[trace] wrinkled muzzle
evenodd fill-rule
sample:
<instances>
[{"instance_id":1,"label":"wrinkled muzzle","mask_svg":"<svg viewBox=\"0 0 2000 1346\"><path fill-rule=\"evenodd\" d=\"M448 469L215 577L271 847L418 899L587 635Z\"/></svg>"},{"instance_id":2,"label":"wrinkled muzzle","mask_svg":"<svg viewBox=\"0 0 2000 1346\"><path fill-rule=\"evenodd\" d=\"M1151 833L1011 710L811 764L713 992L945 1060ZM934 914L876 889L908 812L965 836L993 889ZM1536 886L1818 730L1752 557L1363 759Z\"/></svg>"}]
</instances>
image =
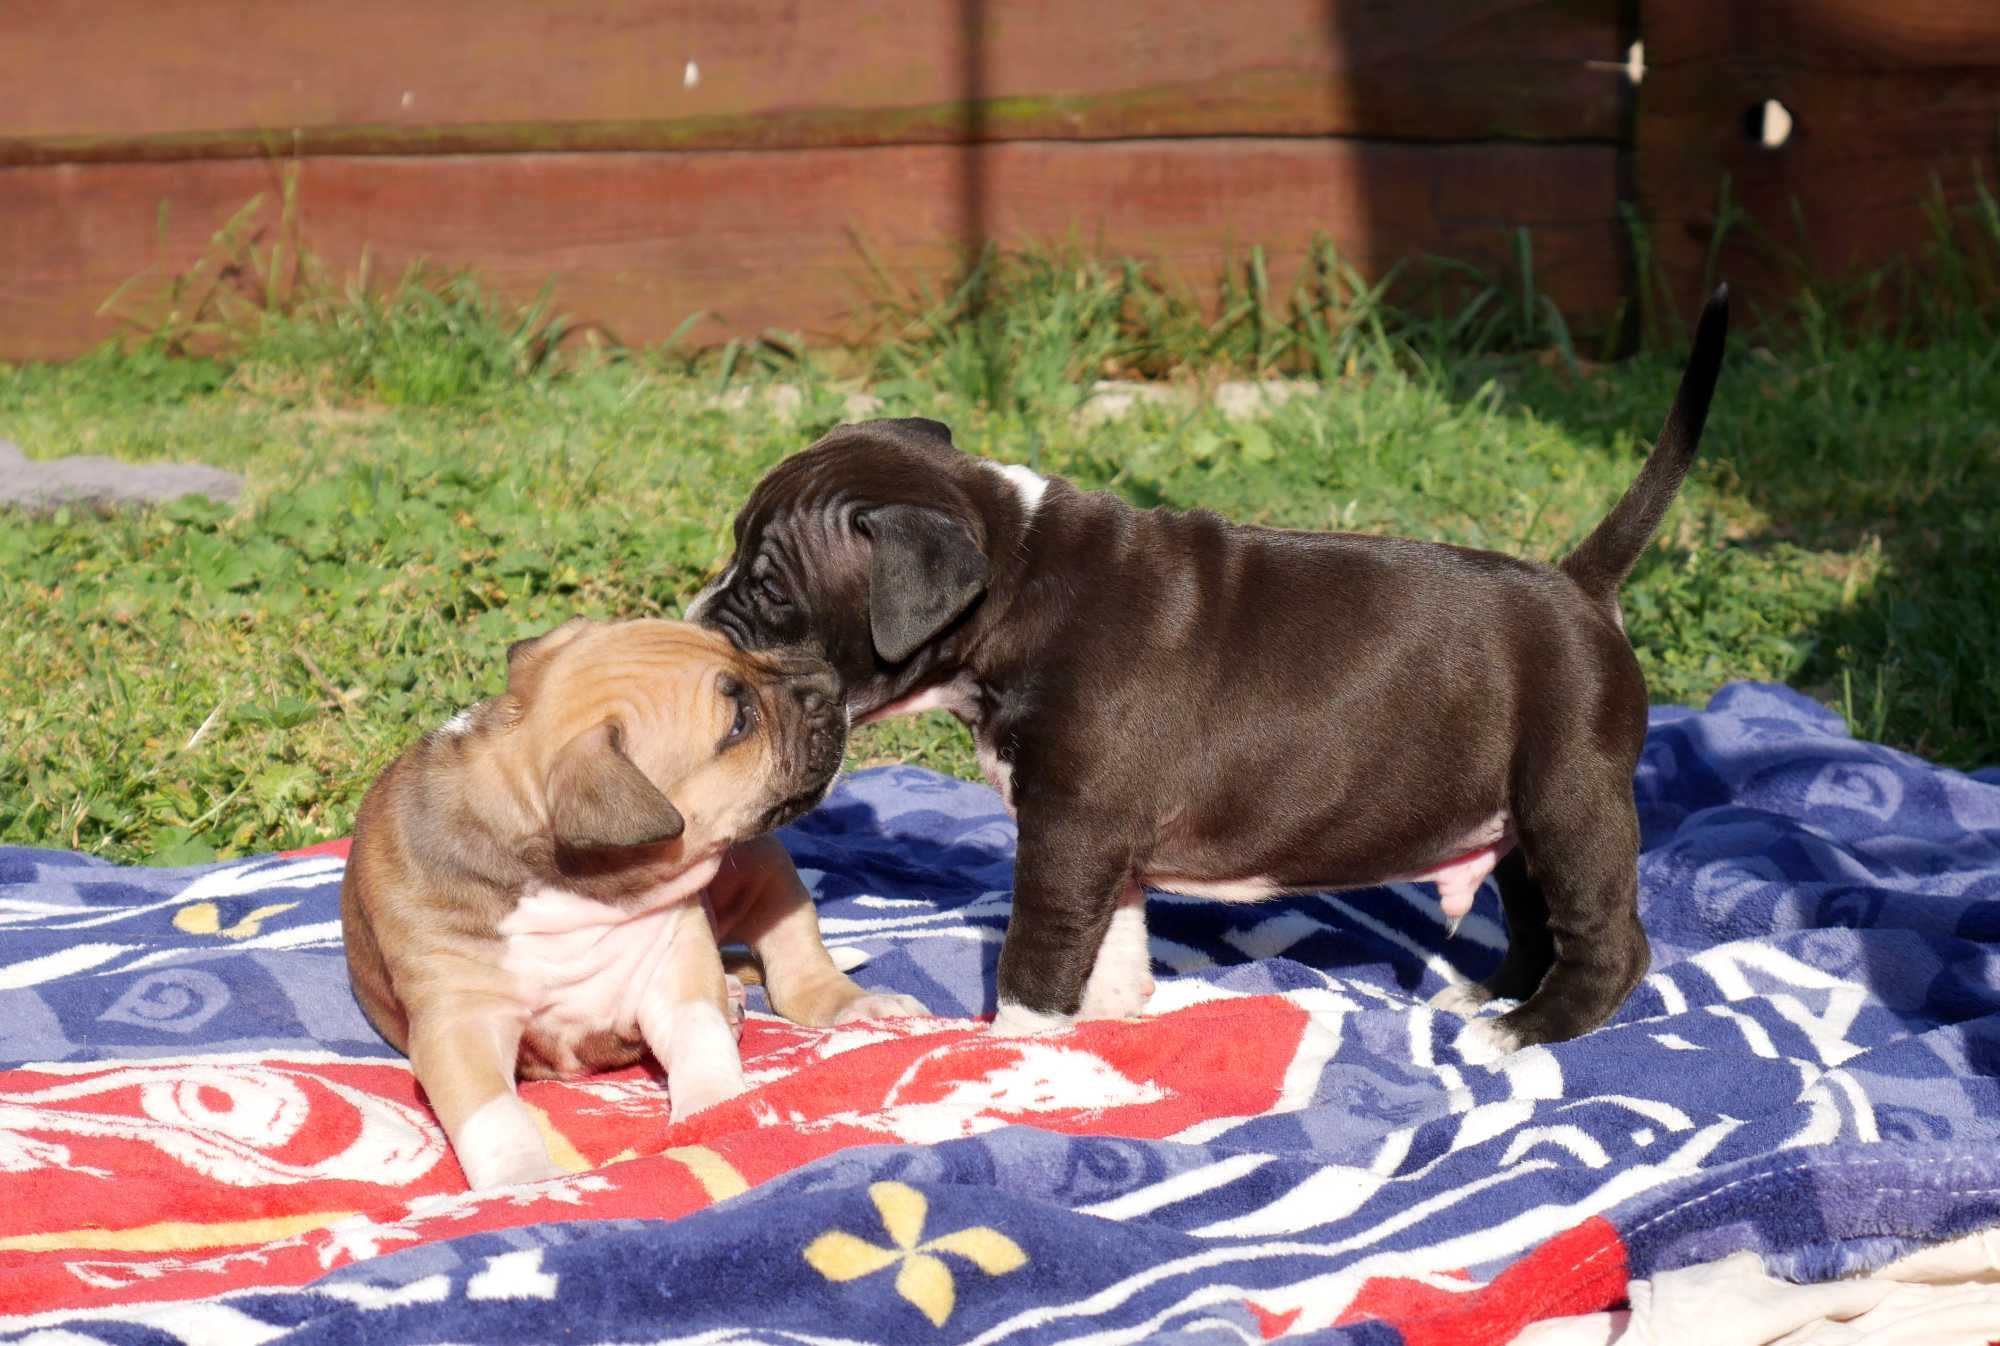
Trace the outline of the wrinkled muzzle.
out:
<instances>
[{"instance_id":1,"label":"wrinkled muzzle","mask_svg":"<svg viewBox=\"0 0 2000 1346\"><path fill-rule=\"evenodd\" d=\"M779 795L770 808L763 825L766 830L787 824L819 804L831 787L845 754L848 721L835 671L817 657L795 651L785 651L774 657L778 679L771 698L780 723L777 727L778 767L773 784Z\"/></svg>"}]
</instances>

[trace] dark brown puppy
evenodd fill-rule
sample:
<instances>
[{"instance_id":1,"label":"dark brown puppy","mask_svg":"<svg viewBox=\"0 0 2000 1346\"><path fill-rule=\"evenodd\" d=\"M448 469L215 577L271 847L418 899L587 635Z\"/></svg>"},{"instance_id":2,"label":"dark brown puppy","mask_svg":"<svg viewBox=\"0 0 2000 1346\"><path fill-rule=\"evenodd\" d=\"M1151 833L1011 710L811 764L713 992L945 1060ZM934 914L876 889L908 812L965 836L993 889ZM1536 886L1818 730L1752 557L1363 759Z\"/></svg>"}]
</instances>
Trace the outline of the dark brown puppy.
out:
<instances>
[{"instance_id":1,"label":"dark brown puppy","mask_svg":"<svg viewBox=\"0 0 2000 1346\"><path fill-rule=\"evenodd\" d=\"M1243 528L1209 513L1138 512L1114 498L958 453L941 423L911 419L842 426L765 476L736 520L733 561L688 612L749 649L800 643L829 659L855 718L944 706L972 728L985 769L1020 819L1013 914L1000 958L998 1032L1020 1032L1138 1010L1150 988L1141 885L1231 900L1421 878L1438 882L1448 917L1460 916L1495 865L1511 940L1501 969L1482 987L1453 987L1440 1002L1464 1012L1495 996L1524 1001L1501 1018L1473 1023L1459 1041L1471 1061L1586 1032L1612 1016L1650 964L1637 913L1637 827L1631 785L1646 726L1647 690L1624 632L1616 591L1660 523L1695 452L1726 345L1726 289L1703 311L1691 359L1661 437L1628 493L1579 548L1554 569L1490 552L1398 539Z\"/></svg>"}]
</instances>

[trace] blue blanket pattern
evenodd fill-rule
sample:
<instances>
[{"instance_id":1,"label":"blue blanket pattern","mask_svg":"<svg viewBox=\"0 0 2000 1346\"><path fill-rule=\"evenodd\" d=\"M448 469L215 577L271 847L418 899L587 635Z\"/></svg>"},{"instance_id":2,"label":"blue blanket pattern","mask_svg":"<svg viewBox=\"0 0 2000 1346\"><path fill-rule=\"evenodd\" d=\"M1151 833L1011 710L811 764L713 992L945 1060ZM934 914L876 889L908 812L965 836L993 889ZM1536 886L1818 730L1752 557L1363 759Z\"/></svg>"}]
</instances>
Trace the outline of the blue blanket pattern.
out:
<instances>
[{"instance_id":1,"label":"blue blanket pattern","mask_svg":"<svg viewBox=\"0 0 2000 1346\"><path fill-rule=\"evenodd\" d=\"M1493 1321L1514 1324L1561 1305L1563 1287L1616 1262L1632 1278L1749 1249L1782 1276L1829 1279L2000 1219L2000 770L1961 774L1847 736L1838 716L1778 686L1732 684L1704 712L1657 707L1635 788L1643 828L1642 919L1654 942L1654 970L1607 1029L1488 1068L1463 1065L1451 1047L1458 1022L1424 1007L1449 977L1482 976L1498 960L1501 915L1489 885L1456 940L1446 943L1434 896L1418 886L1239 905L1156 897L1148 906L1163 997L1280 995L1310 1014L1320 1047L1287 1107L1154 1141L1011 1126L963 1138L846 1149L680 1220L554 1223L448 1240L349 1264L302 1289L242 1291L211 1304L0 1319L0 1342L61 1328L88 1342L773 1341L777 1342L1314 1341L1353 1345L1428 1340L1421 1306L1517 1278ZM828 941L865 949L864 984L911 993L944 1015L989 1014L1015 831L990 791L909 767L860 771L784 837L820 900ZM84 936L18 924L0 937L0 1064L138 1057L168 1051L336 1048L346 1056L387 1055L348 998L335 930L338 861L303 867L293 897L318 915L288 947L207 949L162 961L163 977L109 1004L99 973L132 953L75 953ZM175 891L190 879L47 852L0 850L0 899L108 911ZM812 1249L848 1237L880 1248L875 1272L829 1275ZM24 988L7 974L35 960L69 958L75 972ZM941 1322L907 1290L942 1267L949 1308ZM1604 1233L1538 1264L1535 1253L1594 1220ZM163 1047L158 1024L187 1022Z\"/></svg>"}]
</instances>

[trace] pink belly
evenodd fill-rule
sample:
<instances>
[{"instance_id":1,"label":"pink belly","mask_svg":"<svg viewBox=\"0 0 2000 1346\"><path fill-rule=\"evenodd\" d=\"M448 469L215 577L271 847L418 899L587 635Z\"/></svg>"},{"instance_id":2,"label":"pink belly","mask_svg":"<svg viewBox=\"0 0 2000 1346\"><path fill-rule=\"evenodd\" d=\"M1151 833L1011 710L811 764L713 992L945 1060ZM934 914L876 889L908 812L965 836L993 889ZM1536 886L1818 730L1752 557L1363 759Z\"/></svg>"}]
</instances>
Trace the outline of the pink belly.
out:
<instances>
[{"instance_id":1,"label":"pink belly","mask_svg":"<svg viewBox=\"0 0 2000 1346\"><path fill-rule=\"evenodd\" d=\"M1431 883L1437 885L1445 918L1454 924L1470 910L1479 887L1516 843L1508 816L1503 813L1458 840L1464 848L1436 864L1417 871L1386 876L1358 886L1373 886L1378 883ZM1314 884L1288 888L1265 876L1222 880L1188 877L1160 870L1139 874L1139 881L1147 886L1173 893L1231 901L1260 901L1285 891L1314 891Z\"/></svg>"},{"instance_id":2,"label":"pink belly","mask_svg":"<svg viewBox=\"0 0 2000 1346\"><path fill-rule=\"evenodd\" d=\"M1448 920L1456 921L1469 912L1479 887L1492 872L1498 862L1515 844L1511 834L1504 834L1497 840L1464 852L1426 870L1389 880L1393 882L1428 882L1437 885L1443 913Z\"/></svg>"}]
</instances>

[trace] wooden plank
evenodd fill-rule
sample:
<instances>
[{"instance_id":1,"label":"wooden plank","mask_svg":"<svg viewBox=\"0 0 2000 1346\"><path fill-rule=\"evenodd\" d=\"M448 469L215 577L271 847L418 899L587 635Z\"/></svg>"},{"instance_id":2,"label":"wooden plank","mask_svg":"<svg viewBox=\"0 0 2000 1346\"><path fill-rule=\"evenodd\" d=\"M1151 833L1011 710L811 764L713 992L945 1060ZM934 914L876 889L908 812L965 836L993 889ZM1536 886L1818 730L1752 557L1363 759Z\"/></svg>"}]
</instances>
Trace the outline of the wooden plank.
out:
<instances>
[{"instance_id":1,"label":"wooden plank","mask_svg":"<svg viewBox=\"0 0 2000 1346\"><path fill-rule=\"evenodd\" d=\"M0 116L0 164L312 154L704 149L1213 135L1354 135L1426 140L1510 138L1611 141L1619 136L1622 90L1619 0L1267 0L1250 15L1206 0L1084 5L1065 0L890 0L860 7L795 0L636 0L616 7L501 0L479 5L364 0L335 5L274 5L257 1L21 0L8 7L9 96ZM76 78L76 52L91 52L90 79Z\"/></svg>"},{"instance_id":2,"label":"wooden plank","mask_svg":"<svg viewBox=\"0 0 2000 1346\"><path fill-rule=\"evenodd\" d=\"M1956 0L1765 0L1753 5L1698 0L1694 3L1649 6L1643 24L1649 62L1657 69L1692 60L1713 61L1728 59L1747 68L1768 67L1853 71L1991 66L2000 63L2000 6Z\"/></svg>"},{"instance_id":3,"label":"wooden plank","mask_svg":"<svg viewBox=\"0 0 2000 1346\"><path fill-rule=\"evenodd\" d=\"M526 299L553 277L559 307L634 343L661 339L698 309L717 315L697 335L708 340L775 326L824 336L852 332L851 313L868 288L858 237L899 276L937 281L953 270L957 242L978 228L967 203L983 199L983 232L1004 243L1075 238L1102 252L1150 255L1186 284L1206 284L1253 242L1269 248L1279 285L1322 229L1362 271L1376 275L1403 255L1426 251L1500 264L1510 226L1534 228L1538 283L1573 315L1600 314L1624 292L1614 211L1617 151L1601 146L1431 146L1269 138L1126 144L1003 143L972 154L942 146L742 153L333 158L302 162L301 197L309 246L336 267L351 267L367 243L383 276L416 257L472 267L504 293ZM73 356L118 330L94 310L121 283L149 266L186 268L221 222L256 192L277 193L277 166L239 161L0 168L0 358ZM163 201L165 243L155 241Z\"/></svg>"},{"instance_id":4,"label":"wooden plank","mask_svg":"<svg viewBox=\"0 0 2000 1346\"><path fill-rule=\"evenodd\" d=\"M1730 0L1685 0L1647 9L1646 38L1650 70L1639 94L1635 174L1640 208L1650 223L1673 300L1691 315L1716 222L1719 186L1727 173L1732 197L1754 224L1725 236L1718 268L1752 302L1769 310L1788 301L1797 282L1789 258L1803 260L1817 276L1840 279L1919 252L1933 238L1924 203L1939 183L1955 208L1972 198L1976 168L1991 187L2000 181L1995 129L2000 123L2000 7L1945 0L1774 0L1746 6ZM1775 151L1756 144L1751 121L1766 99L1777 99L1794 119L1790 140Z\"/></svg>"}]
</instances>

